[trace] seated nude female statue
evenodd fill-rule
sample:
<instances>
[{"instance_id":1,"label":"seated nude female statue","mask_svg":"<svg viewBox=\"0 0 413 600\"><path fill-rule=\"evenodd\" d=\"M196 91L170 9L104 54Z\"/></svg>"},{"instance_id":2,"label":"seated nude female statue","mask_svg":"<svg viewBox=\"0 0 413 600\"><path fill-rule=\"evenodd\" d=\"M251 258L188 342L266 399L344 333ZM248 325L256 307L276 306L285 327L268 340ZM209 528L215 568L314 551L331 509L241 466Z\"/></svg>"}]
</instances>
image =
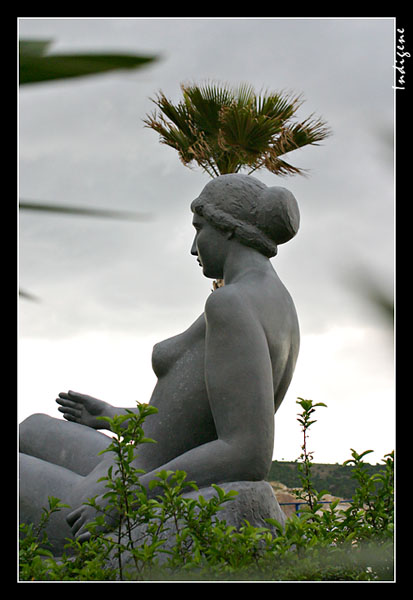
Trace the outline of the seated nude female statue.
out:
<instances>
[{"instance_id":1,"label":"seated nude female statue","mask_svg":"<svg viewBox=\"0 0 413 600\"><path fill-rule=\"evenodd\" d=\"M283 187L268 187L250 175L229 174L212 179L191 206L195 236L191 252L197 259L206 278L224 279L224 285L211 293L206 302L204 312L185 332L154 345L152 361L157 380L150 402L159 411L147 418L144 425L145 435L158 443L140 445L135 467L145 470L140 480L145 486L163 469L185 471L188 478L200 487L235 481L261 481L267 476L272 462L275 412L281 404L292 377L299 349L299 327L292 299L277 275L269 259L277 254L277 246L291 239L297 233L299 222L298 206L292 194ZM105 422L96 417L122 414L123 410L89 396L69 391L59 394L57 401L65 419L56 419L43 414L33 414L20 425L20 490L21 521L37 521L50 496L55 496L71 507L53 515L58 525L50 523L49 537L58 549L66 538L74 536L81 541L88 538L86 526L96 516L93 508L83 504L87 499L105 493L104 482L97 483L99 478L106 475L112 459L110 453L98 454L108 446L108 437L97 430L105 428Z\"/></svg>"}]
</instances>

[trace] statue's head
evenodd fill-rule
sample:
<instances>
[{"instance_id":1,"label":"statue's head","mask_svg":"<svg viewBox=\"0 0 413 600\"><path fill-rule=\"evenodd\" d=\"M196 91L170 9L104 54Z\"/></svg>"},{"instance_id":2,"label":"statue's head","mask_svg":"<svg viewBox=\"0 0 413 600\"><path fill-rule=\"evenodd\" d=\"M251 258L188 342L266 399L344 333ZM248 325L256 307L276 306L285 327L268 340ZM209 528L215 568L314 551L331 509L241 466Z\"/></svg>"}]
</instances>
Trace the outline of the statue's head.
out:
<instances>
[{"instance_id":1,"label":"statue's head","mask_svg":"<svg viewBox=\"0 0 413 600\"><path fill-rule=\"evenodd\" d=\"M213 179L205 186L199 197L192 202L191 209L194 213L202 217L214 227L222 231L231 232L234 238L244 245L254 248L269 258L277 254L278 245L289 241L298 231L300 218L298 205L292 193L283 187L269 187L252 176L237 174L226 174Z\"/></svg>"}]
</instances>

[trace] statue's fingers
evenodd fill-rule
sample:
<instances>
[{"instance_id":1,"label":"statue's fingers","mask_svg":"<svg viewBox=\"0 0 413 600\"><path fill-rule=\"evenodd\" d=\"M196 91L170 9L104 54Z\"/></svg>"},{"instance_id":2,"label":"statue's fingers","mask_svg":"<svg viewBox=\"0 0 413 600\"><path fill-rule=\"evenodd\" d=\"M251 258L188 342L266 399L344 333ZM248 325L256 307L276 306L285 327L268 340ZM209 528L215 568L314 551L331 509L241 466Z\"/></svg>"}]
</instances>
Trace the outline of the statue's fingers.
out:
<instances>
[{"instance_id":1,"label":"statue's fingers","mask_svg":"<svg viewBox=\"0 0 413 600\"><path fill-rule=\"evenodd\" d=\"M91 533L87 531L87 532L82 533L77 536L76 535L76 539L79 543L83 543L88 541L91 537Z\"/></svg>"},{"instance_id":2,"label":"statue's fingers","mask_svg":"<svg viewBox=\"0 0 413 600\"><path fill-rule=\"evenodd\" d=\"M84 394L78 392L72 391L74 390L69 390L68 393L68 398L72 398L79 401L83 401L83 400L88 397Z\"/></svg>"},{"instance_id":3,"label":"statue's fingers","mask_svg":"<svg viewBox=\"0 0 413 600\"><path fill-rule=\"evenodd\" d=\"M77 403L67 399L56 398L56 402L60 405L64 407L71 408L75 409L77 407Z\"/></svg>"},{"instance_id":4,"label":"statue's fingers","mask_svg":"<svg viewBox=\"0 0 413 600\"><path fill-rule=\"evenodd\" d=\"M76 534L81 528L83 526L84 518L81 507L73 511L67 516L66 520L70 527L71 527L73 534L77 535Z\"/></svg>"},{"instance_id":5,"label":"statue's fingers","mask_svg":"<svg viewBox=\"0 0 413 600\"><path fill-rule=\"evenodd\" d=\"M69 409L62 407L63 408L58 408L59 411L63 413L64 418L69 421L78 422L81 416L80 411L77 411Z\"/></svg>"}]
</instances>

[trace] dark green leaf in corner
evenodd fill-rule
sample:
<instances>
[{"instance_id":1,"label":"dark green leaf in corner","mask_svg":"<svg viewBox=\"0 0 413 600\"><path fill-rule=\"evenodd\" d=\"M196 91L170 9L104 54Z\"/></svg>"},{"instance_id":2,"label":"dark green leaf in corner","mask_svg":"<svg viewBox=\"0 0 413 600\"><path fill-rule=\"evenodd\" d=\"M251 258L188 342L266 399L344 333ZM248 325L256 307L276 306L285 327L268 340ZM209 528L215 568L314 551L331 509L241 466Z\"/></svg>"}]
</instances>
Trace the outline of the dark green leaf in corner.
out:
<instances>
[{"instance_id":1,"label":"dark green leaf in corner","mask_svg":"<svg viewBox=\"0 0 413 600\"><path fill-rule=\"evenodd\" d=\"M156 60L156 56L142 56L130 54L93 54L46 54L52 42L48 40L22 40L19 44L19 85L34 83L99 74L115 70L134 69L145 65Z\"/></svg>"}]
</instances>

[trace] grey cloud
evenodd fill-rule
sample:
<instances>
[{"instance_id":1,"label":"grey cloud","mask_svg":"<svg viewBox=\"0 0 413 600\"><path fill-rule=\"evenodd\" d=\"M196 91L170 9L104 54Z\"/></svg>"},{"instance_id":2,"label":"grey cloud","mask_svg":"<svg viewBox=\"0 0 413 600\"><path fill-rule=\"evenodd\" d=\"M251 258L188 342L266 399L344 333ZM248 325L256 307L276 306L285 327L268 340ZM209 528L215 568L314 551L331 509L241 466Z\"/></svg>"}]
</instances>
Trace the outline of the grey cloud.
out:
<instances>
[{"instance_id":1,"label":"grey cloud","mask_svg":"<svg viewBox=\"0 0 413 600\"><path fill-rule=\"evenodd\" d=\"M225 19L205 20L21 19L20 35L55 38L56 50L113 49L149 53L159 51L162 60L141 71L86 79L81 82L51 84L20 92L20 194L31 199L151 212L155 220L149 224L116 224L22 215L20 226L20 278L22 286L42 298L56 298L54 324L46 319L43 327L51 335L61 309L69 330L71 310L63 309L66 295L73 302L80 287L83 298L73 314L73 330L104 322L109 328L111 320L122 328L146 306L157 324L171 309L198 303L209 287L192 263L187 249L192 236L188 205L209 179L195 168L192 172L181 165L174 151L159 144L155 133L144 128L141 120L153 107L149 99L160 89L177 98L181 81L215 79L237 83L244 81L273 89L291 89L304 94L303 117L313 111L327 119L334 135L319 148L306 148L290 157L299 165L310 170L309 178L279 179L265 172L256 174L266 183L289 186L300 202L303 226L297 239L281 250L274 263L290 286L305 321L316 327L342 317L340 298L349 293L344 275L362 263L377 272L392 273L392 170L383 162L381 132L392 129L391 62L392 58L392 20L282 20ZM21 307L22 332L42 329L41 311L26 303ZM179 230L182 240L171 242Z\"/></svg>"}]
</instances>

